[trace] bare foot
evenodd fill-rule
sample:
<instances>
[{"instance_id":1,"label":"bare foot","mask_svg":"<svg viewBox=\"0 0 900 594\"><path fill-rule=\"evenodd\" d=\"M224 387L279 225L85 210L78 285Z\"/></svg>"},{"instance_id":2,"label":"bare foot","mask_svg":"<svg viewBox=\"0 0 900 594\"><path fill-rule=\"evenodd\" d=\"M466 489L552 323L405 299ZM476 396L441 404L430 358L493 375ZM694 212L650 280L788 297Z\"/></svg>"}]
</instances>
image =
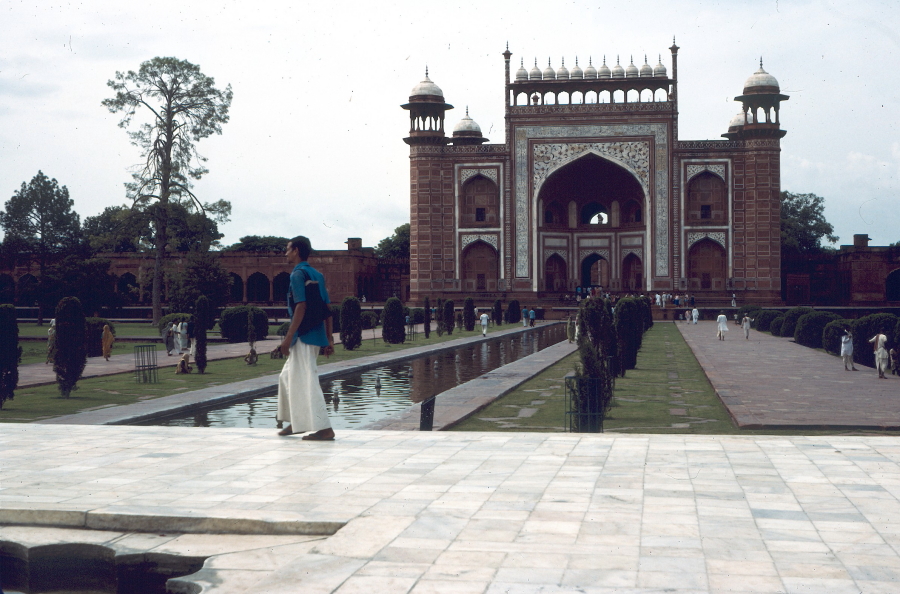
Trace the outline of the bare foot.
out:
<instances>
[{"instance_id":1,"label":"bare foot","mask_svg":"<svg viewBox=\"0 0 900 594\"><path fill-rule=\"evenodd\" d=\"M314 441L333 441L335 436L333 429L327 428L316 432L302 437L303 440Z\"/></svg>"}]
</instances>

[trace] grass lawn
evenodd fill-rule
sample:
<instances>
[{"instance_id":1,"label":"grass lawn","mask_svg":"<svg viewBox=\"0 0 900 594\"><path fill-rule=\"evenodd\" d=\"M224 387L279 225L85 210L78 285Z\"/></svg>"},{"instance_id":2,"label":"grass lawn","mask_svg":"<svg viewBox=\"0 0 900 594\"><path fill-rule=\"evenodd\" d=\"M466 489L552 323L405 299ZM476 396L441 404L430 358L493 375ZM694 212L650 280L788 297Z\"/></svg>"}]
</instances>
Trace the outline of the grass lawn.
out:
<instances>
[{"instance_id":1,"label":"grass lawn","mask_svg":"<svg viewBox=\"0 0 900 594\"><path fill-rule=\"evenodd\" d=\"M725 407L716 395L698 362L673 323L657 322L646 334L638 357L636 369L627 371L626 377L616 379L615 403L604 423L605 432L630 433L716 434L747 435L896 434L876 431L782 430L745 430L734 425ZM452 429L463 431L563 431L565 394L563 377L574 369L579 354L574 353Z\"/></svg>"},{"instance_id":2,"label":"grass lawn","mask_svg":"<svg viewBox=\"0 0 900 594\"><path fill-rule=\"evenodd\" d=\"M205 374L176 375L174 367L159 369L159 384L136 384L131 373L84 379L78 382L79 388L67 399L60 398L56 384L16 390L14 400L4 402L0 415L0 422L28 422L97 408L135 403L146 399L155 398L258 377L281 372L284 361L271 359L267 354L262 354L257 365L247 366L241 358L210 361ZM338 344L332 358L319 357L319 365L327 363L443 342L459 338L480 336L480 330L469 332L456 330L452 334L439 337L434 332L426 342L423 334L419 334L416 340L399 345L387 345L380 338L373 342L371 331L363 331L364 342L359 349L348 351ZM41 350L40 362L44 361L45 351ZM126 344L122 348L130 349L130 345ZM513 327L508 325L501 328Z\"/></svg>"}]
</instances>

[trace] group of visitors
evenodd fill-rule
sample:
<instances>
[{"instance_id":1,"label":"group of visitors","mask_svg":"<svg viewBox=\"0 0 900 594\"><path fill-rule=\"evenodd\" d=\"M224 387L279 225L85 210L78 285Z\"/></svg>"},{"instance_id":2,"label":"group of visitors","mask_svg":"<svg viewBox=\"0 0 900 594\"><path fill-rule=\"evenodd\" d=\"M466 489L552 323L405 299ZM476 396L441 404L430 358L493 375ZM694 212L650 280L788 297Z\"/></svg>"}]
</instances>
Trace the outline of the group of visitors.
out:
<instances>
[{"instance_id":1,"label":"group of visitors","mask_svg":"<svg viewBox=\"0 0 900 594\"><path fill-rule=\"evenodd\" d=\"M522 319L522 323L523 327L535 327L536 313L533 308L529 309L527 306L523 308L521 313Z\"/></svg>"},{"instance_id":2,"label":"group of visitors","mask_svg":"<svg viewBox=\"0 0 900 594\"><path fill-rule=\"evenodd\" d=\"M879 379L886 379L886 373L889 372L894 375L900 375L900 351L896 345L889 349L887 336L880 332L867 341L873 345L875 366ZM841 338L841 348L840 352L846 371L858 371L853 362L853 337L850 328L846 328Z\"/></svg>"},{"instance_id":3,"label":"group of visitors","mask_svg":"<svg viewBox=\"0 0 900 594\"><path fill-rule=\"evenodd\" d=\"M101 344L102 355L107 362L111 355L113 345L115 341L115 336L108 324L105 324L102 331ZM48 331L48 337L47 354L45 364L49 364L52 360L53 356L53 351L56 339L56 319L51 319Z\"/></svg>"},{"instance_id":4,"label":"group of visitors","mask_svg":"<svg viewBox=\"0 0 900 594\"><path fill-rule=\"evenodd\" d=\"M674 307L685 306L695 307L695 296L687 294L682 295L678 294L673 295L669 293L655 293L654 297L655 305L665 309L670 302Z\"/></svg>"}]
</instances>

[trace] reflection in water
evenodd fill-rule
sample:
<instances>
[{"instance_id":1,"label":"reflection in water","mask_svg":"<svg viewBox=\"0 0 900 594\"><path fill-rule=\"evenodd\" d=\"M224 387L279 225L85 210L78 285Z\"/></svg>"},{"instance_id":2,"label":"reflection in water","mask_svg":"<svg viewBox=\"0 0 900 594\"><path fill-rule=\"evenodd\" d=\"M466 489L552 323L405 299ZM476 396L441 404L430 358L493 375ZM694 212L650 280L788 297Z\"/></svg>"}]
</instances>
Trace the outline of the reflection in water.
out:
<instances>
[{"instance_id":1,"label":"reflection in water","mask_svg":"<svg viewBox=\"0 0 900 594\"><path fill-rule=\"evenodd\" d=\"M358 428L388 416L402 412L413 403L417 403L506 364L532 354L564 339L566 330L562 324L557 324L529 332L487 342L483 342L440 353L361 372L347 374L321 382L332 424L335 429L347 429ZM142 423L147 425L214 427L237 427L276 428L277 396L273 395L235 403L219 408L207 409L176 417Z\"/></svg>"}]
</instances>

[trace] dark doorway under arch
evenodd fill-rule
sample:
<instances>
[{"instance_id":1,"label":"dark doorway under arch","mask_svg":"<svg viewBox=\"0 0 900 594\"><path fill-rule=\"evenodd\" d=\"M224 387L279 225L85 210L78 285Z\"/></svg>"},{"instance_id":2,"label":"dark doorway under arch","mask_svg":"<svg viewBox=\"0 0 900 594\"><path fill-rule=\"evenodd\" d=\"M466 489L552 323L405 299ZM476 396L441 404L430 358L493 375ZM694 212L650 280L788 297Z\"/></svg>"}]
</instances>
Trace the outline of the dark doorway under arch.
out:
<instances>
[{"instance_id":1,"label":"dark doorway under arch","mask_svg":"<svg viewBox=\"0 0 900 594\"><path fill-rule=\"evenodd\" d=\"M259 272L255 272L248 277L247 284L247 301L252 302L266 302L270 301L270 284L268 278L263 274Z\"/></svg>"},{"instance_id":2,"label":"dark doorway under arch","mask_svg":"<svg viewBox=\"0 0 900 594\"><path fill-rule=\"evenodd\" d=\"M888 274L886 281L886 301L900 301L900 269L897 269Z\"/></svg>"},{"instance_id":3,"label":"dark doorway under arch","mask_svg":"<svg viewBox=\"0 0 900 594\"><path fill-rule=\"evenodd\" d=\"M726 256L725 249L718 243L707 238L696 243L690 248L688 258L688 276L691 290L724 290L726 278Z\"/></svg>"},{"instance_id":4,"label":"dark doorway under arch","mask_svg":"<svg viewBox=\"0 0 900 594\"><path fill-rule=\"evenodd\" d=\"M547 260L545 264L545 289L550 292L559 291L563 291L567 289L568 282L567 273L567 265L563 258L557 254L553 254Z\"/></svg>"},{"instance_id":5,"label":"dark doorway under arch","mask_svg":"<svg viewBox=\"0 0 900 594\"><path fill-rule=\"evenodd\" d=\"M496 291L499 274L499 255L493 247L482 241L476 241L466 248L463 254L462 265L462 272L463 290L470 291L485 291L489 292Z\"/></svg>"},{"instance_id":6,"label":"dark doorway under arch","mask_svg":"<svg viewBox=\"0 0 900 594\"><path fill-rule=\"evenodd\" d=\"M230 293L230 301L233 303L242 303L244 300L244 283L242 278L237 274L232 271L229 275L232 281Z\"/></svg>"},{"instance_id":7,"label":"dark doorway under arch","mask_svg":"<svg viewBox=\"0 0 900 594\"><path fill-rule=\"evenodd\" d=\"M640 258L633 253L627 255L623 261L622 278L623 288L628 291L639 291L643 290L643 284L642 263Z\"/></svg>"},{"instance_id":8,"label":"dark doorway under arch","mask_svg":"<svg viewBox=\"0 0 900 594\"><path fill-rule=\"evenodd\" d=\"M290 289L290 274L286 272L280 272L273 280L273 300L286 299L287 294Z\"/></svg>"},{"instance_id":9,"label":"dark doorway under arch","mask_svg":"<svg viewBox=\"0 0 900 594\"><path fill-rule=\"evenodd\" d=\"M609 262L601 256L595 253L590 255L583 260L581 266L581 286L585 287L592 286L600 286L605 288L609 288L609 279L610 275Z\"/></svg>"}]
</instances>

